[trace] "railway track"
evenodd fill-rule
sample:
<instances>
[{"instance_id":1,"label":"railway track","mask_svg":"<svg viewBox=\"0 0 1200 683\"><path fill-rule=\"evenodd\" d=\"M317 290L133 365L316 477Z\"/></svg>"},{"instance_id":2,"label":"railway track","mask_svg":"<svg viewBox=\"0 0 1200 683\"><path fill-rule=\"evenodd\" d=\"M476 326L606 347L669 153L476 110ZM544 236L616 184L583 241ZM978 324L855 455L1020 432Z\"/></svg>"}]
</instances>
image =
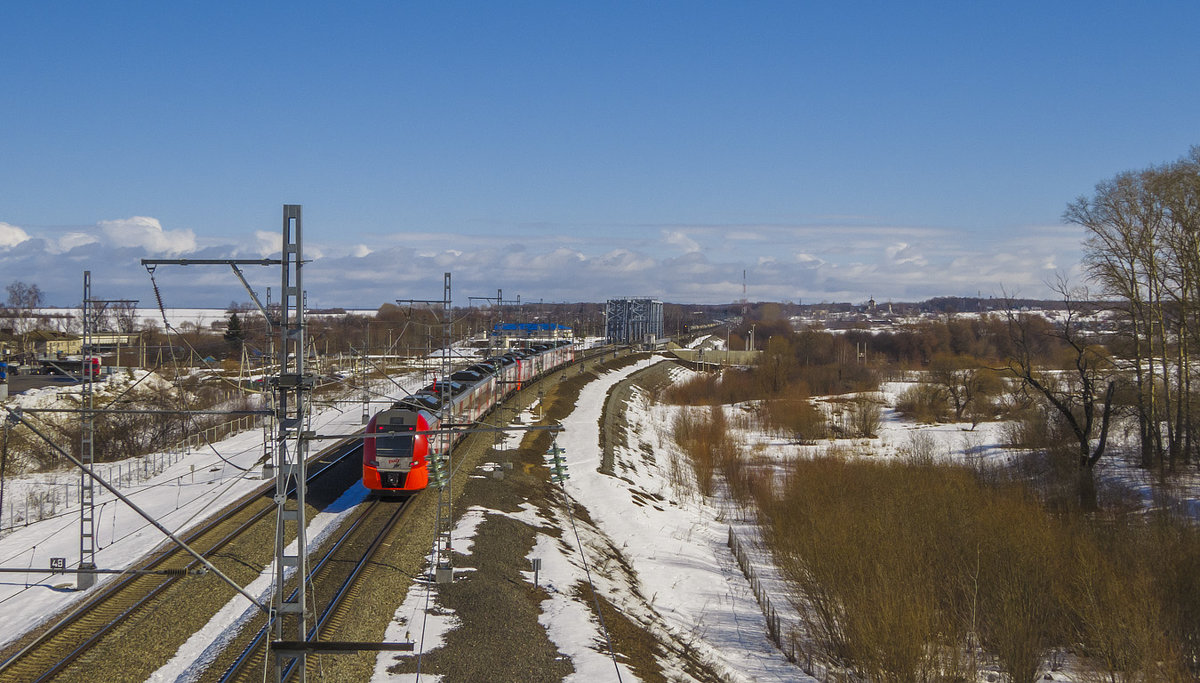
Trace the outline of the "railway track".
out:
<instances>
[{"instance_id":1,"label":"railway track","mask_svg":"<svg viewBox=\"0 0 1200 683\"><path fill-rule=\"evenodd\" d=\"M308 641L322 640L322 634L337 633L340 622L345 619L358 589L370 581L370 576L377 564L376 555L408 509L409 500L370 499L352 522L344 526L338 538L325 549L310 571L310 595L315 596L312 611L315 616L315 624L306 630ZM266 652L275 624L260 616L254 619L255 633L242 648L241 652L219 679L223 683L247 683L264 680L264 666L273 666ZM283 671L283 680L296 673L297 661L293 660ZM318 657L309 656L309 673L317 674L319 666ZM284 633L295 633L297 629L294 623L285 623Z\"/></svg>"},{"instance_id":2,"label":"railway track","mask_svg":"<svg viewBox=\"0 0 1200 683\"><path fill-rule=\"evenodd\" d=\"M307 632L307 640L316 642L339 641L342 623L353 620L349 617L364 606L358 593L369 593L373 584L372 574L385 571L384 567L392 561L385 556L389 539L400 525L402 516L411 510L409 502L417 502L415 498L404 501L404 507L384 507L395 502L377 499L346 529L331 549L323 552L311 572L309 595L317 598L311 606L314 624ZM217 680L223 683L245 683L264 680L274 672L263 668L273 666L267 647L273 637L274 629L265 616L256 615L253 629L248 627L245 634L232 649L241 648L236 658L230 653L202 676L202 680ZM322 676L320 655L308 656L307 676ZM612 351L606 349L580 355L576 365L595 360ZM282 680L296 677L296 661L283 668ZM295 633L297 629L294 623L285 624L284 633ZM223 669L218 679L210 675Z\"/></svg>"},{"instance_id":3,"label":"railway track","mask_svg":"<svg viewBox=\"0 0 1200 683\"><path fill-rule=\"evenodd\" d=\"M158 609L160 600L178 588L187 571L199 564L192 556L172 545L160 551L134 569L169 573L126 575L106 586L0 663L0 681L48 681L62 675L97 645L112 637L120 627ZM188 545L210 560L237 539L265 521L277 509L271 496L274 484L265 484L250 495L184 537ZM349 457L357 459L361 443L341 443L313 457L314 465L308 480L310 484L327 476Z\"/></svg>"},{"instance_id":4,"label":"railway track","mask_svg":"<svg viewBox=\"0 0 1200 683\"><path fill-rule=\"evenodd\" d=\"M136 673L140 667L158 668L149 661L165 662L162 653L145 653L146 662L133 662L142 653L130 652L124 626L160 609L166 612L164 595L186 591L180 589L182 575L197 564L193 557L171 546L135 568L143 570L170 571L178 575L147 574L126 576L111 583L0 664L0 681L99 680L145 680ZM312 595L323 600L310 608L318 618L308 640L327 639L321 634L335 633L354 594L377 565L371 558L407 508L393 501L372 501L311 571ZM242 501L183 538L189 545L210 559L275 512L271 484L265 484ZM243 648L233 664L226 665L233 653L218 658L219 664L208 672L225 670L222 680L235 681L262 680L265 651L273 629L260 614L230 648ZM330 448L313 458L325 466L311 466L309 483L327 474L347 458L359 461L361 442L336 445L337 457ZM604 351L580 354L576 365L602 357ZM264 567L260 566L247 566L243 586ZM99 655L97 645L112 640L126 642L126 649L111 643L102 648L109 654ZM284 633L296 633L296 625L285 625ZM319 666L319 657L309 657L310 667ZM130 660L124 670L112 662ZM106 670L110 675L100 676L95 672Z\"/></svg>"}]
</instances>

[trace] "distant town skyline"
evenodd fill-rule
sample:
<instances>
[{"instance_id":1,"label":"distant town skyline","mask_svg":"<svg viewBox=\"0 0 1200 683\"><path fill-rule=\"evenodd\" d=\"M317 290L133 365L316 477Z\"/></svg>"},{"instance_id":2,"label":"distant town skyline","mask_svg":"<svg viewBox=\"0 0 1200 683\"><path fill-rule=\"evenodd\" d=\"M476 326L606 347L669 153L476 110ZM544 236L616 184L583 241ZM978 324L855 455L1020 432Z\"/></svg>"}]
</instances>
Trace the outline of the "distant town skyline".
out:
<instances>
[{"instance_id":1,"label":"distant town skyline","mask_svg":"<svg viewBox=\"0 0 1200 683\"><path fill-rule=\"evenodd\" d=\"M16 280L39 285L49 305L72 306L81 298L82 271L91 269L96 295L154 301L140 258L260 257L277 251L282 204L304 206L305 284L311 306L370 308L398 298L441 297L441 272L453 272L456 304L500 290L533 301L599 301L618 296L649 296L675 303L722 303L746 298L767 301L915 301L937 296L1051 296L1046 284L1063 275L1080 284L1081 229L1060 222L1066 204L1119 172L1174 160L1198 142L1200 57L1191 35L1200 13L1194 3L870 3L845 6L798 3L356 3L350 6L267 2L236 8L139 2L110 6L70 2L5 8L9 34L0 82L9 97L0 117L0 287ZM161 268L155 277L168 307L217 307L249 299L227 268ZM279 286L274 269L246 269L257 289Z\"/></svg>"}]
</instances>

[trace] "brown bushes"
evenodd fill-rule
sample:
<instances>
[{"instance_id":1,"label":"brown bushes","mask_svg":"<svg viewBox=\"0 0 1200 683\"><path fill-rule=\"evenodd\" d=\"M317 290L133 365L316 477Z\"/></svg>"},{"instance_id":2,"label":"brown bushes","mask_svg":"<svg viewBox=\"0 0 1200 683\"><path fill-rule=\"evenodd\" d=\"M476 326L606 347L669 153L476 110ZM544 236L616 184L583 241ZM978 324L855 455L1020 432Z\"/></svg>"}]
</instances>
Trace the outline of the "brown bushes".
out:
<instances>
[{"instance_id":1,"label":"brown bushes","mask_svg":"<svg viewBox=\"0 0 1200 683\"><path fill-rule=\"evenodd\" d=\"M1186 663L1195 674L1198 637L1200 633L1200 536L1194 525L1158 513L1147 523L1130 524L1126 518L1100 518L1080 530L1087 542L1076 545L1074 559L1077 570L1069 587L1071 614L1089 656L1096 659L1111 680L1141 680L1172 681L1193 680Z\"/></svg>"},{"instance_id":2,"label":"brown bushes","mask_svg":"<svg viewBox=\"0 0 1200 683\"><path fill-rule=\"evenodd\" d=\"M911 681L972 677L980 650L995 658L1016 682L1033 682L1050 649L1081 643L1113 680L1172 680L1194 666L1200 609L1200 533L1190 524L1163 519L1150 524L1135 516L1096 521L1052 515L1020 485L984 486L965 468L914 466L826 458L794 462L779 492L760 495L759 503L769 523L766 533L781 567L799 589L799 606L819 657L874 680Z\"/></svg>"},{"instance_id":3,"label":"brown bushes","mask_svg":"<svg viewBox=\"0 0 1200 683\"><path fill-rule=\"evenodd\" d=\"M750 373L739 370L730 369L717 373L699 374L686 381L674 384L663 392L662 398L665 402L680 405L716 405L737 403L757 398L762 395L762 390Z\"/></svg>"},{"instance_id":4,"label":"brown bushes","mask_svg":"<svg viewBox=\"0 0 1200 683\"><path fill-rule=\"evenodd\" d=\"M942 421L948 418L950 414L948 395L944 387L928 383L918 383L906 389L897 397L896 410L915 421L923 423L934 423Z\"/></svg>"},{"instance_id":5,"label":"brown bushes","mask_svg":"<svg viewBox=\"0 0 1200 683\"><path fill-rule=\"evenodd\" d=\"M807 393L799 391L787 397L771 400L764 403L761 415L767 429L773 433L785 435L799 443L812 443L828 436L829 429L826 417L823 412L813 405Z\"/></svg>"},{"instance_id":6,"label":"brown bushes","mask_svg":"<svg viewBox=\"0 0 1200 683\"><path fill-rule=\"evenodd\" d=\"M715 475L719 468L723 473L736 496L745 491L745 480L740 448L729 433L725 416L721 406L713 406L706 416L687 410L681 410L676 417L673 426L675 440L690 460L699 491L707 497L714 493Z\"/></svg>"},{"instance_id":7,"label":"brown bushes","mask_svg":"<svg viewBox=\"0 0 1200 683\"><path fill-rule=\"evenodd\" d=\"M730 404L781 396L808 395L810 390L819 395L877 391L879 384L877 373L864 364L797 367L784 383L770 365L757 367L752 370L727 369L719 373L700 374L686 381L675 384L664 392L663 401L681 405L707 405Z\"/></svg>"}]
</instances>

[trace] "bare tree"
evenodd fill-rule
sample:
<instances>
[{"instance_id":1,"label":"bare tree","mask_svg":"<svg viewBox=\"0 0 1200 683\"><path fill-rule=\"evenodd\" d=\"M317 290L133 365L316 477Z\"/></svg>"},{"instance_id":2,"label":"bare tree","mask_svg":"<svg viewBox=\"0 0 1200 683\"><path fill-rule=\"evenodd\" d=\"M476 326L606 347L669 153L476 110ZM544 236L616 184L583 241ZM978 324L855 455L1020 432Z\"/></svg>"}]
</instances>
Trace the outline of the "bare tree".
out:
<instances>
[{"instance_id":1,"label":"bare tree","mask_svg":"<svg viewBox=\"0 0 1200 683\"><path fill-rule=\"evenodd\" d=\"M43 302L43 295L39 287L35 284L27 284L21 281L15 281L6 287L7 295L7 303L9 307L20 309L34 309L40 306Z\"/></svg>"},{"instance_id":2,"label":"bare tree","mask_svg":"<svg viewBox=\"0 0 1200 683\"><path fill-rule=\"evenodd\" d=\"M1097 505L1094 468L1106 450L1116 384L1115 366L1106 350L1086 338L1079 324L1081 310L1086 302L1086 290L1070 288L1061 278L1055 287L1065 304L1062 320L1048 325L1035 324L1036 315L1020 313L1009 307L1007 314L1008 327L1013 350L1005 369L1046 401L1074 437L1077 447L1078 498L1083 509L1095 509ZM1046 360L1057 355L1061 360L1056 367L1045 367Z\"/></svg>"},{"instance_id":3,"label":"bare tree","mask_svg":"<svg viewBox=\"0 0 1200 683\"><path fill-rule=\"evenodd\" d=\"M1169 366L1175 373L1174 382L1167 382L1168 388L1173 388L1176 399L1173 406L1169 405L1166 423L1168 430L1167 465L1173 469L1181 457L1189 457L1193 453L1190 351L1200 330L1197 318L1197 303L1200 298L1200 167L1200 148L1192 148L1190 156L1153 171L1149 184L1155 198L1163 213L1165 227L1161 247L1166 257L1163 280L1169 304L1163 317L1171 322L1171 339L1174 344L1172 361L1167 362L1167 343L1163 342L1163 370L1165 379Z\"/></svg>"},{"instance_id":4,"label":"bare tree","mask_svg":"<svg viewBox=\"0 0 1200 683\"><path fill-rule=\"evenodd\" d=\"M1123 173L1112 180L1098 184L1092 198L1079 198L1067 208L1063 219L1087 228L1084 262L1093 281L1099 284L1103 291L1119 298L1118 311L1132 346L1128 349L1137 392L1137 409L1143 466L1150 466L1156 449L1161 398L1156 379L1157 368L1153 360L1155 312L1162 304L1156 297L1162 290L1152 286L1152 274L1157 271L1156 234L1161 229L1161 216L1147 190L1144 173Z\"/></svg>"},{"instance_id":5,"label":"bare tree","mask_svg":"<svg viewBox=\"0 0 1200 683\"><path fill-rule=\"evenodd\" d=\"M1064 219L1083 226L1089 234L1085 242L1085 263L1094 282L1119 302L1114 308L1123 327L1125 346L1118 350L1128 355L1128 373L1133 376L1143 466L1159 465L1173 468L1178 461L1192 459L1200 446L1193 437L1194 411L1191 398L1192 376L1191 351L1200 341L1200 148L1193 148L1187 157L1170 164L1122 174L1097 186L1094 194L1068 205Z\"/></svg>"},{"instance_id":6,"label":"bare tree","mask_svg":"<svg viewBox=\"0 0 1200 683\"><path fill-rule=\"evenodd\" d=\"M36 309L43 304L43 295L39 287L35 284L27 284L21 281L15 281L6 287L7 295L7 307L11 310L10 315L14 320L14 332L22 336L22 351L28 351L25 337L36 325Z\"/></svg>"},{"instance_id":7,"label":"bare tree","mask_svg":"<svg viewBox=\"0 0 1200 683\"><path fill-rule=\"evenodd\" d=\"M945 354L937 354L932 359L929 370L930 379L945 389L954 410L956 421L962 421L968 415L971 419L974 428L983 414L978 408L980 403L986 402L989 395L996 391L998 382L994 371L985 367L975 358Z\"/></svg>"},{"instance_id":8,"label":"bare tree","mask_svg":"<svg viewBox=\"0 0 1200 683\"><path fill-rule=\"evenodd\" d=\"M115 301L110 305L117 332L124 334L129 334L137 331L137 307L134 301Z\"/></svg>"}]
</instances>

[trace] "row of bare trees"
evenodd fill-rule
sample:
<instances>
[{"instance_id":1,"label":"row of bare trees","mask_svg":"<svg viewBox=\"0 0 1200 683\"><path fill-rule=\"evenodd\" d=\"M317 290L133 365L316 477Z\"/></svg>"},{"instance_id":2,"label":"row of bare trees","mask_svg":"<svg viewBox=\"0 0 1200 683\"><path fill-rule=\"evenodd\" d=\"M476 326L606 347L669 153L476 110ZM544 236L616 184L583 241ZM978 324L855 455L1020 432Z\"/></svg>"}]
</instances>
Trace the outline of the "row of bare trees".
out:
<instances>
[{"instance_id":1,"label":"row of bare trees","mask_svg":"<svg viewBox=\"0 0 1200 683\"><path fill-rule=\"evenodd\" d=\"M1122 173L1097 185L1093 196L1080 198L1068 206L1064 219L1086 228L1085 267L1106 296L1116 300L1115 311L1121 327L1112 349L1118 357L1128 359L1128 375L1132 378L1143 465L1169 467L1195 460L1200 443L1196 438L1196 421L1191 356L1200 346L1200 147L1194 147L1187 156L1173 163Z\"/></svg>"}]
</instances>

